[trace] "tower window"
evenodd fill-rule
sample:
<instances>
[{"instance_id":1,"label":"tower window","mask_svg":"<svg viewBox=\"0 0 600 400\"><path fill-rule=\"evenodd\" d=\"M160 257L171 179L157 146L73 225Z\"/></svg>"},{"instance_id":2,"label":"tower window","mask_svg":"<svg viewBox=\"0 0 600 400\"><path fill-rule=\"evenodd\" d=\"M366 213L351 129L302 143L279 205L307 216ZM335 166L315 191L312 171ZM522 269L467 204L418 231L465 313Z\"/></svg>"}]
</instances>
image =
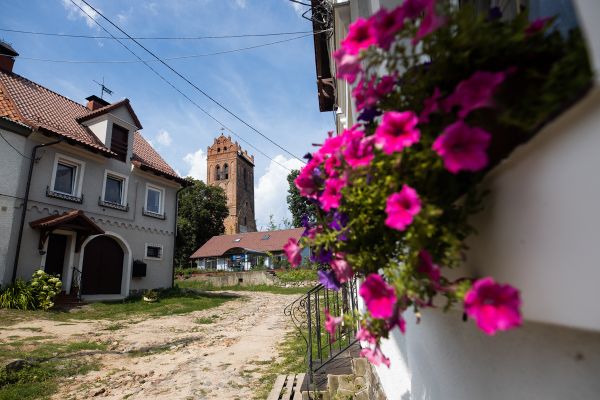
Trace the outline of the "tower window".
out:
<instances>
[{"instance_id":1,"label":"tower window","mask_svg":"<svg viewBox=\"0 0 600 400\"><path fill-rule=\"evenodd\" d=\"M217 165L215 171L215 180L217 180L217 181L221 179L221 169L219 165Z\"/></svg>"},{"instance_id":2,"label":"tower window","mask_svg":"<svg viewBox=\"0 0 600 400\"><path fill-rule=\"evenodd\" d=\"M244 226L247 226L247 217L244 217Z\"/></svg>"},{"instance_id":3,"label":"tower window","mask_svg":"<svg viewBox=\"0 0 600 400\"><path fill-rule=\"evenodd\" d=\"M221 148L219 148L221 147L217 148L217 152L220 153L221 152Z\"/></svg>"},{"instance_id":4,"label":"tower window","mask_svg":"<svg viewBox=\"0 0 600 400\"><path fill-rule=\"evenodd\" d=\"M228 175L229 169L228 164L224 164L223 169L223 177L225 178L222 178L226 180L230 177Z\"/></svg>"}]
</instances>

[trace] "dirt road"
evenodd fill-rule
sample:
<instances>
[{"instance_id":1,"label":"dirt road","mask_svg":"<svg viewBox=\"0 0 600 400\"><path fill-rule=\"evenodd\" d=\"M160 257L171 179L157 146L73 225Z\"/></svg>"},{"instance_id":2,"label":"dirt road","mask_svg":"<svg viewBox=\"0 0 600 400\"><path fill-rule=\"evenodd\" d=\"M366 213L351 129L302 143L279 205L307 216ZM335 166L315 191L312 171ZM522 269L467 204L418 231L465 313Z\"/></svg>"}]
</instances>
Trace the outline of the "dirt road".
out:
<instances>
[{"instance_id":1,"label":"dirt road","mask_svg":"<svg viewBox=\"0 0 600 400\"><path fill-rule=\"evenodd\" d=\"M29 321L23 324L28 329L19 331L19 325L14 325L12 331L26 336L34 328L42 328L34 334L55 336L53 341L90 340L109 344L109 351L94 355L103 365L101 370L67 379L53 399L86 399L93 398L116 399L251 399L259 381L262 369L277 356L277 344L291 328L290 321L283 314L283 308L297 296L252 292L243 292L242 297L215 308L183 315L140 320L112 321L76 321L68 325L50 321Z\"/></svg>"}]
</instances>

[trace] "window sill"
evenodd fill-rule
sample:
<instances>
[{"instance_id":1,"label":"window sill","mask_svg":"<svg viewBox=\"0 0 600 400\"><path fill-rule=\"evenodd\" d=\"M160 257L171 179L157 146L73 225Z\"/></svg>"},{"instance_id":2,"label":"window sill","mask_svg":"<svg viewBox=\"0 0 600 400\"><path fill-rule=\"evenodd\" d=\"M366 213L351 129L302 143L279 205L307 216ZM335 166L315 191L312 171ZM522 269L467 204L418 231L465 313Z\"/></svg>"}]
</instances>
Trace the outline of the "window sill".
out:
<instances>
[{"instance_id":1,"label":"window sill","mask_svg":"<svg viewBox=\"0 0 600 400\"><path fill-rule=\"evenodd\" d=\"M166 220L166 216L163 214L156 213L149 211L147 211L144 207L142 210L142 214L145 216L163 220Z\"/></svg>"},{"instance_id":2,"label":"window sill","mask_svg":"<svg viewBox=\"0 0 600 400\"><path fill-rule=\"evenodd\" d=\"M104 201L100 199L99 198L98 204L99 206L118 210L125 212L129 212L129 206L127 205L123 205L115 203Z\"/></svg>"},{"instance_id":3,"label":"window sill","mask_svg":"<svg viewBox=\"0 0 600 400\"><path fill-rule=\"evenodd\" d=\"M48 197L55 198L59 199L73 202L81 204L83 203L83 195L80 197L75 196L63 193L57 192L50 190L47 186L46 195Z\"/></svg>"}]
</instances>

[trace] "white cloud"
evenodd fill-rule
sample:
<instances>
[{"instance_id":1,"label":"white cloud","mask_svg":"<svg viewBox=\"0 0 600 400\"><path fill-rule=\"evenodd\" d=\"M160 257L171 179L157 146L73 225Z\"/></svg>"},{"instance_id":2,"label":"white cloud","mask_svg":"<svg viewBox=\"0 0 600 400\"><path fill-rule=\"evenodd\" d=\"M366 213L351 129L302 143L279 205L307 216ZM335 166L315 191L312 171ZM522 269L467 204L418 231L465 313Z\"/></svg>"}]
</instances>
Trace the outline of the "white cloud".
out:
<instances>
[{"instance_id":1,"label":"white cloud","mask_svg":"<svg viewBox=\"0 0 600 400\"><path fill-rule=\"evenodd\" d=\"M187 172L186 176L191 176L196 179L206 182L206 171L207 161L206 154L201 148L199 150L193 153L189 153L184 156L183 160L189 167L188 174Z\"/></svg>"},{"instance_id":2,"label":"white cloud","mask_svg":"<svg viewBox=\"0 0 600 400\"><path fill-rule=\"evenodd\" d=\"M246 8L247 2L247 0L235 0L235 3L237 7L242 8Z\"/></svg>"},{"instance_id":3,"label":"white cloud","mask_svg":"<svg viewBox=\"0 0 600 400\"><path fill-rule=\"evenodd\" d=\"M271 161L268 165L264 174L259 178L258 183L255 187L255 205L257 226L266 226L269 220L269 216L272 214L276 223L280 223L285 218L290 218L290 214L288 208L286 199L289 185L288 186L287 177L290 171L281 167L278 163L290 169L300 169L303 165L299 160L292 158L288 159L282 155L278 155L273 159L277 162Z\"/></svg>"},{"instance_id":4,"label":"white cloud","mask_svg":"<svg viewBox=\"0 0 600 400\"><path fill-rule=\"evenodd\" d=\"M164 130L160 130L155 139L157 142L159 144L166 147L170 146L172 142L172 138L168 131Z\"/></svg>"},{"instance_id":5,"label":"white cloud","mask_svg":"<svg viewBox=\"0 0 600 400\"><path fill-rule=\"evenodd\" d=\"M81 8L79 8L69 0L62 0L63 6L68 12L67 18L71 20L76 20L79 18L83 18L86 23L88 27L98 29L97 25L91 18L97 21L98 14L91 8L79 0L74 0Z\"/></svg>"}]
</instances>

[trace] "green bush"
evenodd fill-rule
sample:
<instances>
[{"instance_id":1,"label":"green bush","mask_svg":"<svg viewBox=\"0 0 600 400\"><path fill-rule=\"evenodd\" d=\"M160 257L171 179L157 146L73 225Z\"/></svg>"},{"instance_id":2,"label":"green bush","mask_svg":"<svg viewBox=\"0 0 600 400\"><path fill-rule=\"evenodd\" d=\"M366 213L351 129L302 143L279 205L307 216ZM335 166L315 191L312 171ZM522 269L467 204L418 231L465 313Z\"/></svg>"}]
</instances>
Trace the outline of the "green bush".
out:
<instances>
[{"instance_id":1,"label":"green bush","mask_svg":"<svg viewBox=\"0 0 600 400\"><path fill-rule=\"evenodd\" d=\"M279 279L284 282L292 282L317 281L317 271L314 269L292 269L284 271L278 271L276 274Z\"/></svg>"},{"instance_id":2,"label":"green bush","mask_svg":"<svg viewBox=\"0 0 600 400\"><path fill-rule=\"evenodd\" d=\"M4 289L0 294L0 308L4 308L26 310L35 310L36 300L30 286L25 281L18 279L14 283Z\"/></svg>"},{"instance_id":3,"label":"green bush","mask_svg":"<svg viewBox=\"0 0 600 400\"><path fill-rule=\"evenodd\" d=\"M14 283L3 290L0 294L0 308L5 308L25 310L34 310L38 309L47 310L54 306L54 299L61 289L62 283L57 276L50 275L42 270L37 270L33 275L29 283L19 279Z\"/></svg>"}]
</instances>

